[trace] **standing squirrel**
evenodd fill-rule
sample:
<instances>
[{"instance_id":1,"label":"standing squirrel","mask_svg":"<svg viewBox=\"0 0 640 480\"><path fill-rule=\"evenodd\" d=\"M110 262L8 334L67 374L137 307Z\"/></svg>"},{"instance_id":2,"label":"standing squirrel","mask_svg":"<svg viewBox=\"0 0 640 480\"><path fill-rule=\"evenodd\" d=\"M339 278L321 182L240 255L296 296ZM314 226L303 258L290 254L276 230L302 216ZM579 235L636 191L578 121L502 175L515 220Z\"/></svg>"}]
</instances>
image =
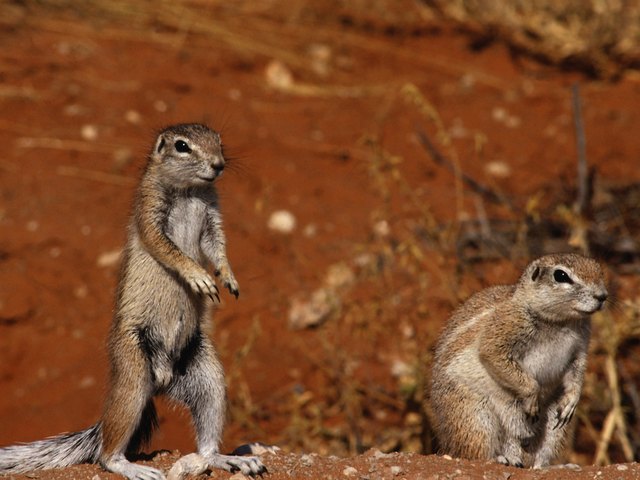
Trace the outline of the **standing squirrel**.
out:
<instances>
[{"instance_id":1,"label":"standing squirrel","mask_svg":"<svg viewBox=\"0 0 640 480\"><path fill-rule=\"evenodd\" d=\"M114 316L109 335L108 348L111 372L102 416L98 423L82 431L0 449L0 473L18 473L38 469L62 467L85 462L99 463L107 470L135 480L161 480L165 475L159 470L130 462L124 454L134 453L149 440L157 422L153 396L163 394L186 405L193 416L197 438L198 453L183 457L182 466L195 456L200 463L199 469L219 468L251 475L263 474L266 470L259 458L222 455L219 449L225 414L226 393L223 370L213 345L203 330L209 304L219 300L218 288L206 268L211 262L222 284L237 298L239 289L226 256L225 240L214 182L223 172L225 161L220 135L201 124L178 124L161 131L149 156L136 196L119 278Z\"/></svg>"},{"instance_id":2,"label":"standing squirrel","mask_svg":"<svg viewBox=\"0 0 640 480\"><path fill-rule=\"evenodd\" d=\"M472 296L452 314L436 346L430 396L434 428L442 453L470 459L494 460L507 465L539 468L549 465L560 453L567 434L567 427L576 409L583 383L591 325L590 315L601 309L608 296L602 271L597 261L575 254L554 254L541 257L529 264L516 285L490 287Z\"/></svg>"}]
</instances>

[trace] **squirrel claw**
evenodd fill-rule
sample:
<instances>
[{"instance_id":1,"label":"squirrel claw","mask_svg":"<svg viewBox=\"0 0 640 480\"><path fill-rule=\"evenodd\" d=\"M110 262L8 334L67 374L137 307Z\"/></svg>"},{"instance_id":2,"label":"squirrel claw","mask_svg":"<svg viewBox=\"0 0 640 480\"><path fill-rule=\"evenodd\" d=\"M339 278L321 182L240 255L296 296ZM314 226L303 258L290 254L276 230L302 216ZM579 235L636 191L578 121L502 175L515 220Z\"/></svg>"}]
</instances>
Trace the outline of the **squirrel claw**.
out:
<instances>
[{"instance_id":1,"label":"squirrel claw","mask_svg":"<svg viewBox=\"0 0 640 480\"><path fill-rule=\"evenodd\" d=\"M563 407L559 408L556 415L556 423L553 428L554 429L562 428L568 424L571 420L576 410L577 405L577 401L567 402L567 404Z\"/></svg>"},{"instance_id":2,"label":"squirrel claw","mask_svg":"<svg viewBox=\"0 0 640 480\"><path fill-rule=\"evenodd\" d=\"M236 299L238 299L239 295L239 290L236 288L232 287L232 286L229 282L225 283L225 287L228 289L231 294L235 296Z\"/></svg>"}]
</instances>

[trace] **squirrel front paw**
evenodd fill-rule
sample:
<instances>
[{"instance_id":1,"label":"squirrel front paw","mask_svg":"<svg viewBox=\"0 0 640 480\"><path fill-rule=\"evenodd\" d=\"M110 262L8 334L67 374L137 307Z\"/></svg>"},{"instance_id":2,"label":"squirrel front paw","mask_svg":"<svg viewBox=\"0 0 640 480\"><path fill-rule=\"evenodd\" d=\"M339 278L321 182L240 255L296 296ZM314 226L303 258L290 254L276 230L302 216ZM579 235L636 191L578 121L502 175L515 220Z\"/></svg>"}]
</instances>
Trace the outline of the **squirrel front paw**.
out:
<instances>
[{"instance_id":1,"label":"squirrel front paw","mask_svg":"<svg viewBox=\"0 0 640 480\"><path fill-rule=\"evenodd\" d=\"M229 266L224 266L217 269L215 273L220 279L225 288L227 288L231 294L233 294L237 299L239 296L239 286Z\"/></svg>"},{"instance_id":2,"label":"squirrel front paw","mask_svg":"<svg viewBox=\"0 0 640 480\"><path fill-rule=\"evenodd\" d=\"M220 302L218 290L213 279L204 269L199 271L191 272L185 276L185 278L191 289L196 293L209 296L213 301Z\"/></svg>"},{"instance_id":3,"label":"squirrel front paw","mask_svg":"<svg viewBox=\"0 0 640 480\"><path fill-rule=\"evenodd\" d=\"M575 397L572 396L563 398L558 406L556 415L556 424L554 425L554 429L562 428L568 424L571 420L576 410L578 402L579 397L577 396Z\"/></svg>"}]
</instances>

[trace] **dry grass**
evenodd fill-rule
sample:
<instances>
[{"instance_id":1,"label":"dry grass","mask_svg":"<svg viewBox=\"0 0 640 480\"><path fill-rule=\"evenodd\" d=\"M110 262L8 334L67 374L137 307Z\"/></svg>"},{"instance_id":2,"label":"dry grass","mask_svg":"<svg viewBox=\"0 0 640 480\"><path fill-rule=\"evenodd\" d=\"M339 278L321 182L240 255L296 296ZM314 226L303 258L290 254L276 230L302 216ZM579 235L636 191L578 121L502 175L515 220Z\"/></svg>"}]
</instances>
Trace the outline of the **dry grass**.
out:
<instances>
[{"instance_id":1,"label":"dry grass","mask_svg":"<svg viewBox=\"0 0 640 480\"><path fill-rule=\"evenodd\" d=\"M637 68L640 64L640 2L636 0L627 1L615 0L521 0L514 1L446 0L425 0L427 4L437 9L445 16L479 37L479 44L496 39L504 41L515 50L527 53L552 64L575 66L586 69L594 75L605 77L617 76L626 68Z\"/></svg>"},{"instance_id":2,"label":"dry grass","mask_svg":"<svg viewBox=\"0 0 640 480\"><path fill-rule=\"evenodd\" d=\"M182 48L188 36L190 45L208 48L212 39L246 55L258 55L277 59L300 71L313 71L306 54L287 48L295 39L312 27L319 42L332 39L338 30L345 45L361 49L381 51L420 64L436 64L444 71L459 75L465 68L445 59L423 58L378 40L376 36L416 35L441 27L443 17L471 33L475 39L474 45L479 48L496 40L504 42L516 53L527 55L547 63L581 69L599 77L614 78L626 70L640 68L640 0L524 0L510 1L488 0L389 0L363 1L327 0L321 3L296 0L283 9L277 2L231 2L192 0L172 1L97 1L80 4L77 0L44 0L25 4L73 14L100 25L94 34L135 40L160 42L176 50ZM353 91L340 85L328 87L330 93L313 85L297 86L302 95L330 95L332 88L339 95L352 95ZM3 22L9 26L31 21L20 8L5 6ZM51 19L37 24L39 28L69 31L71 25ZM37 95L38 92L7 90L0 95ZM478 81L499 86L501 82L489 76L479 76ZM214 21L222 11L226 20L225 24Z\"/></svg>"}]
</instances>

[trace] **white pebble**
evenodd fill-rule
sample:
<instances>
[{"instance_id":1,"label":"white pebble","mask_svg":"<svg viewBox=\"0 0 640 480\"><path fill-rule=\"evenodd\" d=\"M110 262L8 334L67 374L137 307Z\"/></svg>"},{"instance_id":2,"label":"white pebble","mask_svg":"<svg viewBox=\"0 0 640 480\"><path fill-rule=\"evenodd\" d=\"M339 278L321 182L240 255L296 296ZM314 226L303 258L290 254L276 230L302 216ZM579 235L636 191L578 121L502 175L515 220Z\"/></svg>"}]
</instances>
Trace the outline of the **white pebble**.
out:
<instances>
[{"instance_id":1,"label":"white pebble","mask_svg":"<svg viewBox=\"0 0 640 480\"><path fill-rule=\"evenodd\" d=\"M400 466L395 465L394 467L393 465L390 469L392 475L397 476L402 472L402 468Z\"/></svg>"},{"instance_id":2,"label":"white pebble","mask_svg":"<svg viewBox=\"0 0 640 480\"><path fill-rule=\"evenodd\" d=\"M295 228L296 224L296 220L293 214L286 210L278 210L272 213L268 221L268 229L282 233L291 233Z\"/></svg>"},{"instance_id":3,"label":"white pebble","mask_svg":"<svg viewBox=\"0 0 640 480\"><path fill-rule=\"evenodd\" d=\"M89 141L93 141L97 139L98 135L98 128L94 125L90 124L86 124L82 126L81 131L81 137L85 140Z\"/></svg>"},{"instance_id":4,"label":"white pebble","mask_svg":"<svg viewBox=\"0 0 640 480\"><path fill-rule=\"evenodd\" d=\"M100 254L96 262L99 267L108 267L112 266L116 264L120 261L121 253L122 255L122 250L118 249L119 250L114 250Z\"/></svg>"},{"instance_id":5,"label":"white pebble","mask_svg":"<svg viewBox=\"0 0 640 480\"><path fill-rule=\"evenodd\" d=\"M134 110L128 110L125 114L125 120L130 123L136 125L141 123L142 117L140 113L138 111Z\"/></svg>"},{"instance_id":6,"label":"white pebble","mask_svg":"<svg viewBox=\"0 0 640 480\"><path fill-rule=\"evenodd\" d=\"M619 464L621 465L617 465L616 469L619 471L624 471L628 470L629 467L627 465Z\"/></svg>"},{"instance_id":7,"label":"white pebble","mask_svg":"<svg viewBox=\"0 0 640 480\"><path fill-rule=\"evenodd\" d=\"M293 84L293 76L289 68L282 62L278 60L272 60L267 66L265 70L265 76L268 85L279 90L290 90Z\"/></svg>"},{"instance_id":8,"label":"white pebble","mask_svg":"<svg viewBox=\"0 0 640 480\"><path fill-rule=\"evenodd\" d=\"M311 223L307 225L306 225L303 231L304 236L308 238L310 238L314 237L317 233L318 229L316 225L312 223Z\"/></svg>"},{"instance_id":9,"label":"white pebble","mask_svg":"<svg viewBox=\"0 0 640 480\"><path fill-rule=\"evenodd\" d=\"M301 456L300 460L303 465L307 467L308 467L312 466L315 462L314 458L310 455L309 454L305 454Z\"/></svg>"},{"instance_id":10,"label":"white pebble","mask_svg":"<svg viewBox=\"0 0 640 480\"><path fill-rule=\"evenodd\" d=\"M167 111L168 107L167 103L162 100L157 100L153 103L154 109L158 112L163 113Z\"/></svg>"},{"instance_id":11,"label":"white pebble","mask_svg":"<svg viewBox=\"0 0 640 480\"><path fill-rule=\"evenodd\" d=\"M375 234L379 237L384 237L388 236L390 232L390 228L389 224L386 220L383 220L379 221L375 224L373 229Z\"/></svg>"},{"instance_id":12,"label":"white pebble","mask_svg":"<svg viewBox=\"0 0 640 480\"><path fill-rule=\"evenodd\" d=\"M496 161L491 161L487 163L485 167L485 171L490 175L497 178L508 178L511 174L511 168L506 162L498 160L494 160Z\"/></svg>"},{"instance_id":13,"label":"white pebble","mask_svg":"<svg viewBox=\"0 0 640 480\"><path fill-rule=\"evenodd\" d=\"M242 97L242 91L236 88L234 88L229 90L228 95L229 98L234 101L239 101Z\"/></svg>"},{"instance_id":14,"label":"white pebble","mask_svg":"<svg viewBox=\"0 0 640 480\"><path fill-rule=\"evenodd\" d=\"M354 476L358 474L357 469L351 466L347 466L343 471L343 475L348 476Z\"/></svg>"},{"instance_id":15,"label":"white pebble","mask_svg":"<svg viewBox=\"0 0 640 480\"><path fill-rule=\"evenodd\" d=\"M375 449L373 453L373 457L376 459L380 459L382 458L389 457L390 455L379 450L380 449Z\"/></svg>"},{"instance_id":16,"label":"white pebble","mask_svg":"<svg viewBox=\"0 0 640 480\"><path fill-rule=\"evenodd\" d=\"M80 381L78 385L81 389L84 389L93 387L97 383L95 377L91 376L84 376Z\"/></svg>"},{"instance_id":17,"label":"white pebble","mask_svg":"<svg viewBox=\"0 0 640 480\"><path fill-rule=\"evenodd\" d=\"M500 107L496 107L491 111L492 118L496 121L500 122L504 122L508 115L507 111L504 108Z\"/></svg>"}]
</instances>

